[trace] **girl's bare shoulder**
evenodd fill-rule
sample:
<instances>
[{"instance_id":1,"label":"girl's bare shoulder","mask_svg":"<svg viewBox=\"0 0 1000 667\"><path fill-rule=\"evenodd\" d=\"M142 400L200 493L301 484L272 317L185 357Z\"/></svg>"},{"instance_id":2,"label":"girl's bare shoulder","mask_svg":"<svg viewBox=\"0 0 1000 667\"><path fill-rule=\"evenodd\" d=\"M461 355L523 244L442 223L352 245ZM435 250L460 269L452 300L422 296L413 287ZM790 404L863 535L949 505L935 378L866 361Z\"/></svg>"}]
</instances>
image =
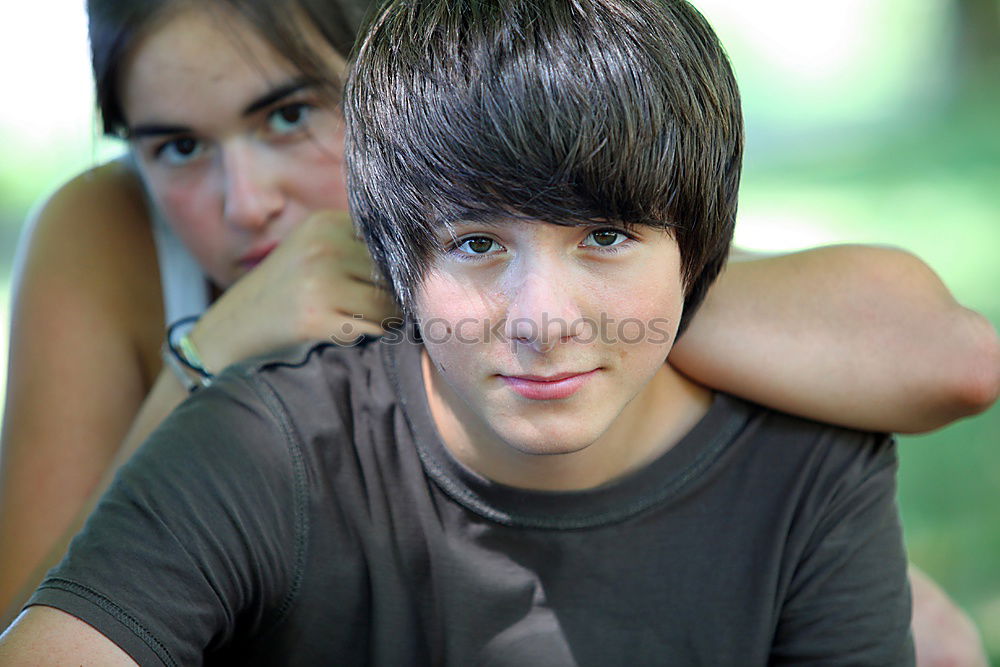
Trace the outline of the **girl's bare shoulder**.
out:
<instances>
[{"instance_id":1,"label":"girl's bare shoulder","mask_svg":"<svg viewBox=\"0 0 1000 667\"><path fill-rule=\"evenodd\" d=\"M63 246L78 246L82 243L84 248L106 249L109 253L134 244L151 244L152 239L148 208L139 178L125 161L115 160L90 169L76 176L58 188L35 209L29 219L31 244L37 241L45 242L45 248L55 250Z\"/></svg>"},{"instance_id":2,"label":"girl's bare shoulder","mask_svg":"<svg viewBox=\"0 0 1000 667\"><path fill-rule=\"evenodd\" d=\"M139 178L125 161L117 160L95 167L72 178L36 207L29 219L25 237L22 241L18 296L41 305L72 299L83 318L105 318L114 323L117 330L134 344L145 366L156 365L155 346L162 333L163 320L159 270L148 205Z\"/></svg>"}]
</instances>

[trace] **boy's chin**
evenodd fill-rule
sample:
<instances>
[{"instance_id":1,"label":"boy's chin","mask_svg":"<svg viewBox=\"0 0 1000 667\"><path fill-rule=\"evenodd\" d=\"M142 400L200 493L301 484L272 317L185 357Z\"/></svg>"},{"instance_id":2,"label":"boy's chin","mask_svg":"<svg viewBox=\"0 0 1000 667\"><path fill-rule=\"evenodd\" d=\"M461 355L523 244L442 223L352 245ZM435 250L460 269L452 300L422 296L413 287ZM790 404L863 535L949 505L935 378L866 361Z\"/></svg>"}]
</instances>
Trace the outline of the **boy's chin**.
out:
<instances>
[{"instance_id":1,"label":"boy's chin","mask_svg":"<svg viewBox=\"0 0 1000 667\"><path fill-rule=\"evenodd\" d=\"M574 424L567 424L562 428L557 427L541 428L530 428L520 433L518 429L505 429L503 440L507 446L519 454L542 457L566 455L577 453L586 449L594 443L606 429L597 428L589 424L585 425L578 422Z\"/></svg>"},{"instance_id":2,"label":"boy's chin","mask_svg":"<svg viewBox=\"0 0 1000 667\"><path fill-rule=\"evenodd\" d=\"M508 442L511 448L524 455L544 457L574 454L582 451L592 444L593 440L582 442L567 441L566 439L551 438L543 440L533 440L521 442Z\"/></svg>"}]
</instances>

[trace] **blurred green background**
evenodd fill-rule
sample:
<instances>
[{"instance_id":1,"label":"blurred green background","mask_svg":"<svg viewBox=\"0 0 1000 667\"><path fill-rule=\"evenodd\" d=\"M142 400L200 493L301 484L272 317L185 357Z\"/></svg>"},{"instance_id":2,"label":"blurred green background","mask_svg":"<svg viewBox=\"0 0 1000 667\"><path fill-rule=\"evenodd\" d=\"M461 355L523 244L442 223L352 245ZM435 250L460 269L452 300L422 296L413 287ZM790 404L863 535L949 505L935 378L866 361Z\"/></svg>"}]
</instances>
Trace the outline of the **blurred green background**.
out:
<instances>
[{"instance_id":1,"label":"blurred green background","mask_svg":"<svg viewBox=\"0 0 1000 667\"><path fill-rule=\"evenodd\" d=\"M823 3L790 0L694 0L716 27L731 55L743 90L749 138L737 242L749 249L786 250L841 241L893 244L912 250L933 266L962 302L1000 324L1000 6L999 0L845 0ZM0 106L0 285L0 379L5 369L11 274L17 237L32 204L73 174L122 150L98 136L93 119L83 0L37 0L31 3L8 3L0 11L0 81L6 102ZM1000 406L930 435L901 438L900 499L911 558L946 588L976 619L995 664L1000 662Z\"/></svg>"}]
</instances>

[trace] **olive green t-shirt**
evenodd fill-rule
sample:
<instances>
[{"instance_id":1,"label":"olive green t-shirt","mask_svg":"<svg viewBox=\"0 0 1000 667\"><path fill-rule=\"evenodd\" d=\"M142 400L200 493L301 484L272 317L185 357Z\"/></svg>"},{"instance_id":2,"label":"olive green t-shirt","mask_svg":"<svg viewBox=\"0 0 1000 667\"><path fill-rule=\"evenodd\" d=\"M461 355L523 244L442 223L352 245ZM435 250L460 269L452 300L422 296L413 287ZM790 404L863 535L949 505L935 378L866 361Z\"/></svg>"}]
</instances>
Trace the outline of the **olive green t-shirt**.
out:
<instances>
[{"instance_id":1,"label":"olive green t-shirt","mask_svg":"<svg viewBox=\"0 0 1000 667\"><path fill-rule=\"evenodd\" d=\"M122 470L61 565L52 571L29 603L61 608L91 624L144 665L238 664L243 665L595 665L756 665L771 664L912 665L905 557L894 499L895 450L890 438L797 419L718 393L704 418L675 446L642 470L599 488L576 492L536 492L495 484L460 465L441 444L428 409L420 371L421 345L393 338L349 348L321 345L298 347L281 358L236 366L181 405Z\"/></svg>"}]
</instances>

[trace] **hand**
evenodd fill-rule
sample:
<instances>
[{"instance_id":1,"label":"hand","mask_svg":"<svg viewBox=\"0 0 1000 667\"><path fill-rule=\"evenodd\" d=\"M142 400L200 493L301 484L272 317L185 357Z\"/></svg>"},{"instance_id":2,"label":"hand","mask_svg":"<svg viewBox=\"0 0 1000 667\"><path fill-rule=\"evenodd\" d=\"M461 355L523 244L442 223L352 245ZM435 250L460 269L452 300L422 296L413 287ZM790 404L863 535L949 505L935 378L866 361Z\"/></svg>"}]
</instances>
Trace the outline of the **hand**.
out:
<instances>
[{"instance_id":1,"label":"hand","mask_svg":"<svg viewBox=\"0 0 1000 667\"><path fill-rule=\"evenodd\" d=\"M908 571L913 597L912 629L916 648L916 662L918 667L987 667L988 663L977 628L969 616L955 604L941 588L924 573L911 564Z\"/></svg>"},{"instance_id":2,"label":"hand","mask_svg":"<svg viewBox=\"0 0 1000 667\"><path fill-rule=\"evenodd\" d=\"M207 368L216 373L237 361L286 345L309 340L327 340L347 344L363 334L376 335L383 333L381 324L385 319L399 316L391 297L372 282L373 265L365 244L356 237L348 214L338 212L321 212L305 220L261 263L226 291L202 317L190 335Z\"/></svg>"}]
</instances>

